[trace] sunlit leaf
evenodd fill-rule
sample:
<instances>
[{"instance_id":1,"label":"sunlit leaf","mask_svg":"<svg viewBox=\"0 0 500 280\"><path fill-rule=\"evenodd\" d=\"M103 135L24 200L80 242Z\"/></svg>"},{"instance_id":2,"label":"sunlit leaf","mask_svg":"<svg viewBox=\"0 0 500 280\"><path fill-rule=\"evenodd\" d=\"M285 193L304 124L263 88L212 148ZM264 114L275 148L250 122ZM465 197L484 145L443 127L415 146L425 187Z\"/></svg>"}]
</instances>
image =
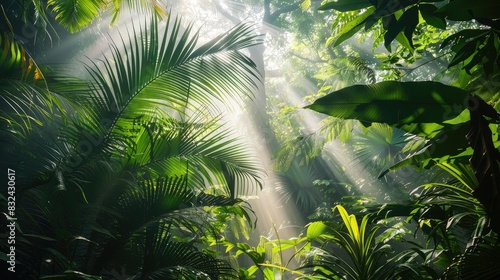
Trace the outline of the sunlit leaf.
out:
<instances>
[{"instance_id":1,"label":"sunlit leaf","mask_svg":"<svg viewBox=\"0 0 500 280\"><path fill-rule=\"evenodd\" d=\"M444 29L446 28L447 24L446 20L442 17L441 17L434 15L434 13L437 9L437 7L431 4L420 4L419 6L419 10L423 18L426 22L428 24L437 28Z\"/></svg>"},{"instance_id":2,"label":"sunlit leaf","mask_svg":"<svg viewBox=\"0 0 500 280\"><path fill-rule=\"evenodd\" d=\"M413 123L439 123L458 116L464 109L467 92L461 89L436 82L402 82L388 81L370 85L356 85L333 92L317 100L313 104L304 107L318 112L345 119L357 119L364 123L380 122L398 126Z\"/></svg>"},{"instance_id":3,"label":"sunlit leaf","mask_svg":"<svg viewBox=\"0 0 500 280\"><path fill-rule=\"evenodd\" d=\"M320 10L337 10L341 12L343 12L357 10L371 6L373 4L368 0L338 0L336 1L329 2L325 4L324 4L317 9Z\"/></svg>"},{"instance_id":4,"label":"sunlit leaf","mask_svg":"<svg viewBox=\"0 0 500 280\"><path fill-rule=\"evenodd\" d=\"M49 0L47 3L52 10L55 14L55 19L58 20L61 25L67 28L70 32L74 33L78 31L92 23L99 14L100 7L103 3L99 0Z\"/></svg>"},{"instance_id":5,"label":"sunlit leaf","mask_svg":"<svg viewBox=\"0 0 500 280\"><path fill-rule=\"evenodd\" d=\"M374 7L370 7L357 16L356 18L350 21L341 28L336 35L332 41L333 45L333 47L337 46L346 40L350 38L363 27L363 24L370 15L374 13L375 9Z\"/></svg>"},{"instance_id":6,"label":"sunlit leaf","mask_svg":"<svg viewBox=\"0 0 500 280\"><path fill-rule=\"evenodd\" d=\"M322 222L313 222L307 227L307 231L306 235L308 240L310 241L314 240L318 238L323 234L325 233L328 228L328 226Z\"/></svg>"}]
</instances>

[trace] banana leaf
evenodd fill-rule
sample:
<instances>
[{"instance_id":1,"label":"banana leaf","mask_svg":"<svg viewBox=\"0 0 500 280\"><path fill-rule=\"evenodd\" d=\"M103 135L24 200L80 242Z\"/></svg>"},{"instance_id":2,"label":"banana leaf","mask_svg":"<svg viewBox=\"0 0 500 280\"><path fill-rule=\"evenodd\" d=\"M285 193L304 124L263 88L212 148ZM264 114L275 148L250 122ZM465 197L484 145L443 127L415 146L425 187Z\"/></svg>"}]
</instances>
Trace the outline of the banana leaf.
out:
<instances>
[{"instance_id":1,"label":"banana leaf","mask_svg":"<svg viewBox=\"0 0 500 280\"><path fill-rule=\"evenodd\" d=\"M428 81L420 82L408 82L386 81L375 84L351 86L332 92L316 101L305 108L336 117L346 119L356 119L365 124L369 124L373 122L386 123L393 126L402 127L407 124L422 123L441 123L459 116L466 107L466 100L468 93L464 90L437 82Z\"/></svg>"}]
</instances>

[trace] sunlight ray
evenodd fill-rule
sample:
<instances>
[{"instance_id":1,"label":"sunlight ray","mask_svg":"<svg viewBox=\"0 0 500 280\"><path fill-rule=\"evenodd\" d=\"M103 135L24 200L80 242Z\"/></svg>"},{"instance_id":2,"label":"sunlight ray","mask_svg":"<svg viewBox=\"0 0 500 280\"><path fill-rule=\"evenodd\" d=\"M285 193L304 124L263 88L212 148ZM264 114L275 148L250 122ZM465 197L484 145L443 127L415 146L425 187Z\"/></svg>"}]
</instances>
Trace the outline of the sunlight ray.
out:
<instances>
[{"instance_id":1,"label":"sunlight ray","mask_svg":"<svg viewBox=\"0 0 500 280\"><path fill-rule=\"evenodd\" d=\"M500 279L500 221L500 70L499 2L488 0L417 1L279 0L23 0L0 4L0 164L7 175L0 201L8 226L6 243L0 245L1 252L8 265L9 279L282 279Z\"/></svg>"}]
</instances>

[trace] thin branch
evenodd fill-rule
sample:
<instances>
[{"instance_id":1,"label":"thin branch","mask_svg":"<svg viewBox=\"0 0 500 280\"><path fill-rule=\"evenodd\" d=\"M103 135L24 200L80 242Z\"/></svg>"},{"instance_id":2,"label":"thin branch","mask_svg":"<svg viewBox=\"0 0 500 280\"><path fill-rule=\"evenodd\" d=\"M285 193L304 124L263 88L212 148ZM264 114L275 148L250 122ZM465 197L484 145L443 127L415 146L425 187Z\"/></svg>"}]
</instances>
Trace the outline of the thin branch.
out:
<instances>
[{"instance_id":1,"label":"thin branch","mask_svg":"<svg viewBox=\"0 0 500 280\"><path fill-rule=\"evenodd\" d=\"M316 53L318 57L322 60L324 60L321 57L320 53L317 47L318 44L315 44L312 39L310 35L311 34L306 34L307 38L309 41L313 49Z\"/></svg>"},{"instance_id":2,"label":"thin branch","mask_svg":"<svg viewBox=\"0 0 500 280\"><path fill-rule=\"evenodd\" d=\"M441 58L445 56L450 54L453 51L449 50L451 51L445 52L445 53L427 61L419 65L414 67L415 68L395 68L399 70L403 70L408 71L399 79L401 79L407 76L413 72L414 71L423 66Z\"/></svg>"},{"instance_id":3,"label":"thin branch","mask_svg":"<svg viewBox=\"0 0 500 280\"><path fill-rule=\"evenodd\" d=\"M265 15L263 21L267 23L271 24L281 15L295 10L300 8L300 4L304 1L300 0L296 2L278 9L271 13L267 14L265 12ZM264 1L267 2L271 2L268 0Z\"/></svg>"}]
</instances>

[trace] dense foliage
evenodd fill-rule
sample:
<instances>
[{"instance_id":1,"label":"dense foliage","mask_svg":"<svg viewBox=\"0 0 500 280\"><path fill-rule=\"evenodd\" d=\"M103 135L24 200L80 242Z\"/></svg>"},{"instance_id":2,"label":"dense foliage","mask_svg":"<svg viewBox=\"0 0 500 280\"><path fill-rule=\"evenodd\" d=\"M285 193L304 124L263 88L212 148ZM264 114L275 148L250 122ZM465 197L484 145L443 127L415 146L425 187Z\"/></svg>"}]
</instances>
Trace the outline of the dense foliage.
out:
<instances>
[{"instance_id":1,"label":"dense foliage","mask_svg":"<svg viewBox=\"0 0 500 280\"><path fill-rule=\"evenodd\" d=\"M1 259L22 279L399 279L497 279L500 275L500 160L498 132L500 121L500 2L492 0L406 0L356 0L318 1L313 0L215 1L191 9L219 13L235 27L205 43L192 25L168 12L161 1L58 1L21 0L2 5L0 48L0 166L14 186L6 186L0 197L4 223L16 225L1 235ZM268 236L255 237L251 230L258 217L242 196L263 188L265 172L244 141L232 133L222 111L243 108L255 119L267 149L273 152L273 170L266 170L282 205L295 205L309 221L297 237L280 238L280 225L273 225ZM118 36L107 35L108 44L100 55L70 68L40 63L44 51L61 36L62 41L109 14L111 23L126 25ZM236 23L249 17L263 22L268 36L257 36L253 25ZM146 15L129 23L118 21L125 7ZM313 130L304 122L314 111L328 115ZM358 167L337 161L331 150L349 155ZM15 233L15 244L8 243L11 232ZM361 170L368 175L363 178L353 176ZM13 250L14 245L16 263L9 263Z\"/></svg>"},{"instance_id":2,"label":"dense foliage","mask_svg":"<svg viewBox=\"0 0 500 280\"><path fill-rule=\"evenodd\" d=\"M1 77L2 103L2 169L8 170L14 185L1 195L5 218L17 218L14 248L2 241L2 260L9 261L8 253L15 251L15 270L19 279L58 278L110 278L126 275L140 279L159 278L163 279L237 277L228 261L216 258L204 249L208 246L203 237L219 235L225 228L224 220L235 217L251 223L250 209L237 196L261 185L262 170L239 140L224 126L212 98L225 102L251 95L259 76L253 63L240 50L259 43L250 25L240 25L202 45L197 44L199 34L179 18L170 17L161 28L157 20L144 21L109 45L110 55L83 65L87 72L83 80L67 75L67 69L46 68L25 62L27 51L20 49L16 41L2 41L20 53L4 49L6 74ZM222 218L220 225L214 222Z\"/></svg>"}]
</instances>

